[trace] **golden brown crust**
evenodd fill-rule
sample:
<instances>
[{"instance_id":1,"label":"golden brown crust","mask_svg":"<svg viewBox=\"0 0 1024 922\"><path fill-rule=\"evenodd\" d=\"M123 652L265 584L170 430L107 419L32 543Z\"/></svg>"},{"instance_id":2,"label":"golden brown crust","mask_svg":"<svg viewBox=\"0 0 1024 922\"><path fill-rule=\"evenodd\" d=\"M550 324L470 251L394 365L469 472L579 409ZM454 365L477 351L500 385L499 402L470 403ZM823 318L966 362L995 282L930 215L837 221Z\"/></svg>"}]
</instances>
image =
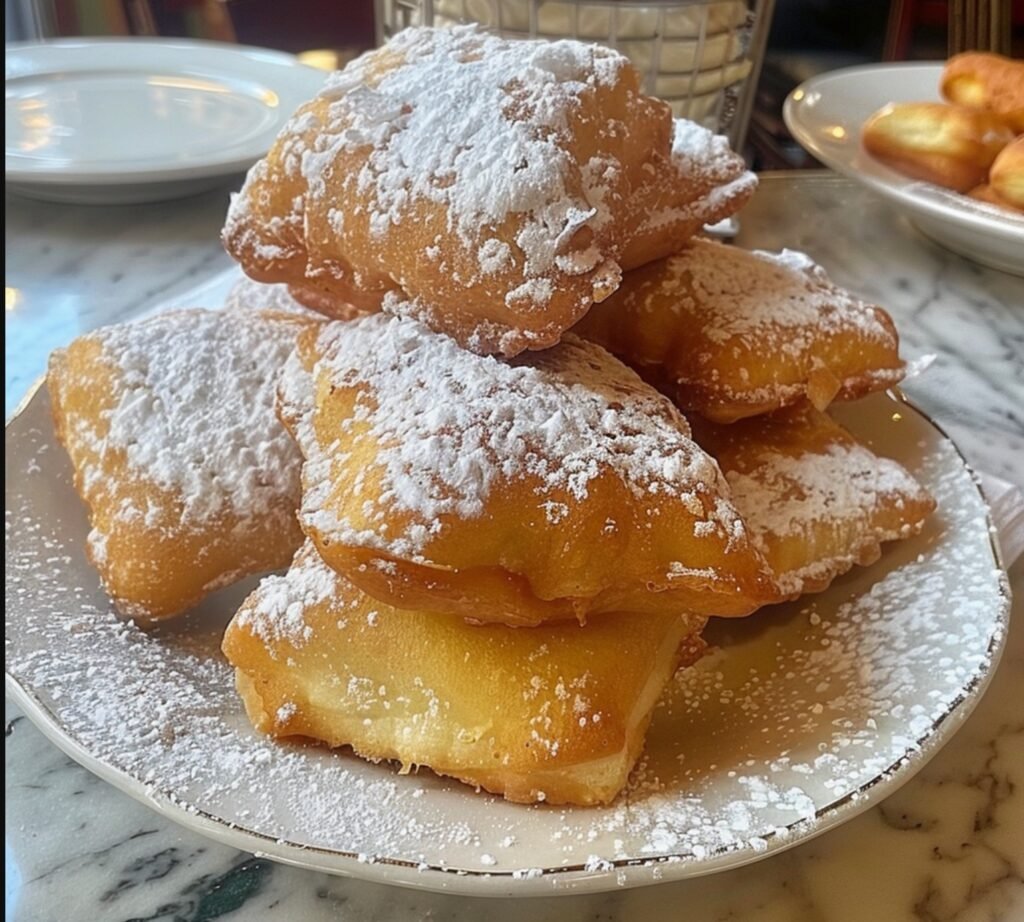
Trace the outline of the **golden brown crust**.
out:
<instances>
[{"instance_id":1,"label":"golden brown crust","mask_svg":"<svg viewBox=\"0 0 1024 922\"><path fill-rule=\"evenodd\" d=\"M336 295L322 289L311 283L288 285L288 292L299 304L331 319L342 320L351 320L363 314L377 309L377 306L367 309L359 307L355 304L337 299Z\"/></svg>"},{"instance_id":2,"label":"golden brown crust","mask_svg":"<svg viewBox=\"0 0 1024 922\"><path fill-rule=\"evenodd\" d=\"M862 129L862 142L870 154L905 175L964 193L984 182L989 169L998 154L1013 138L1013 131L999 116L987 111L939 103L901 103L886 106L867 121Z\"/></svg>"},{"instance_id":3,"label":"golden brown crust","mask_svg":"<svg viewBox=\"0 0 1024 922\"><path fill-rule=\"evenodd\" d=\"M251 573L284 566L303 538L294 517L299 500L298 453L273 416L272 400L261 407L256 400L265 374L272 398L273 376L294 344L296 333L312 323L297 315L243 310L227 312L181 311L85 335L51 355L47 376L56 433L71 458L76 489L88 506L92 529L87 550L114 602L125 615L143 620L163 619L187 610L208 593Z\"/></svg>"},{"instance_id":4,"label":"golden brown crust","mask_svg":"<svg viewBox=\"0 0 1024 922\"><path fill-rule=\"evenodd\" d=\"M891 319L882 308L865 302L832 284L822 270L800 253L755 253L697 238L675 255L627 274L617 294L591 310L573 331L609 349L684 408L723 423L772 411L806 398L822 409L834 399L854 399L897 382L905 370L898 353L898 337Z\"/></svg>"},{"instance_id":5,"label":"golden brown crust","mask_svg":"<svg viewBox=\"0 0 1024 922\"><path fill-rule=\"evenodd\" d=\"M734 500L784 591L793 597L826 589L836 577L857 565L867 565L880 558L882 543L917 535L935 506L934 500L898 463L875 455L825 414L805 403L775 413L724 426L693 418L695 438L717 459L732 487Z\"/></svg>"},{"instance_id":6,"label":"golden brown crust","mask_svg":"<svg viewBox=\"0 0 1024 922\"><path fill-rule=\"evenodd\" d=\"M500 626L470 626L458 618L434 613L396 610L369 597L324 565L309 543L298 554L287 576L269 577L247 599L227 629L222 648L236 670L238 687L253 725L272 736L306 736L334 746L350 746L365 759L398 761L406 770L420 765L519 802L593 804L610 802L622 788L639 753L655 701L683 654L692 659L702 647L695 637L704 619L682 615L653 615L640 621L621 615L603 615L582 628L572 622L524 630Z\"/></svg>"},{"instance_id":7,"label":"golden brown crust","mask_svg":"<svg viewBox=\"0 0 1024 922\"><path fill-rule=\"evenodd\" d=\"M474 620L529 625L620 610L639 615L686 610L728 616L744 615L776 598L776 590L724 495L719 471L686 436L686 424L672 406L601 349L573 337L543 355L542 369L472 356L410 321L372 317L303 337L283 379L279 414L296 436L306 458L301 522L327 562L371 595L396 606L449 612ZM361 371L380 362L387 373ZM539 422L519 433L529 417Z\"/></svg>"},{"instance_id":8,"label":"golden brown crust","mask_svg":"<svg viewBox=\"0 0 1024 922\"><path fill-rule=\"evenodd\" d=\"M1004 149L995 160L989 173L989 184L999 203L1018 211L1024 211L1024 134Z\"/></svg>"},{"instance_id":9,"label":"golden brown crust","mask_svg":"<svg viewBox=\"0 0 1024 922\"><path fill-rule=\"evenodd\" d=\"M950 58L943 70L941 81L941 90L944 97L955 104L988 111L1000 115L1015 132L1024 132L1024 61L1010 59L996 54L981 52L966 52Z\"/></svg>"}]
</instances>

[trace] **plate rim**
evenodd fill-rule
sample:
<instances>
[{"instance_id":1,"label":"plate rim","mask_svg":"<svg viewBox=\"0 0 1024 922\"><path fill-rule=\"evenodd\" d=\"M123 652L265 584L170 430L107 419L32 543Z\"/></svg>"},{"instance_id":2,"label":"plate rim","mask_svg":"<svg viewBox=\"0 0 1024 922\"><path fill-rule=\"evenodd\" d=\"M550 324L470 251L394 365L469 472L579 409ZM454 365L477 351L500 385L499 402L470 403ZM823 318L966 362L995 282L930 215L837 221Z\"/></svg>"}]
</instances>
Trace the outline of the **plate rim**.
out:
<instances>
[{"instance_id":1,"label":"plate rim","mask_svg":"<svg viewBox=\"0 0 1024 922\"><path fill-rule=\"evenodd\" d=\"M224 176L245 171L269 149L269 145L252 143L250 152L229 157L207 156L203 162L180 166L172 163L89 168L80 166L72 170L39 166L33 168L9 164L5 146L5 181L13 185L114 187L130 185L159 184ZM43 42L29 41L5 43L5 59L13 52L30 52L37 49L63 48L88 49L106 46L124 46L145 47L181 54L198 50L227 53L227 59L264 62L278 73L303 74L309 77L311 98L328 78L328 72L306 65L293 53L258 46L197 39L136 36L102 36L98 37L64 37ZM275 136L293 112L282 109L283 116L274 132ZM5 60L5 85L10 78Z\"/></svg>"},{"instance_id":2,"label":"plate rim","mask_svg":"<svg viewBox=\"0 0 1024 922\"><path fill-rule=\"evenodd\" d=\"M915 61L911 62L885 62L839 68L821 73L802 82L788 94L783 104L783 120L795 139L809 152L830 169L859 182L916 212L925 214L929 218L959 225L962 230L979 231L999 237L1009 242L1024 242L1024 217L995 211L990 214L963 208L955 199L945 202L917 195L912 187L921 183L892 171L892 177L871 174L855 169L848 161L833 156L819 145L813 134L805 129L805 123L799 113L804 108L803 100L810 92L819 92L821 84L833 80L887 72L927 71L934 70L936 74L935 87L945 61ZM862 125L858 124L855 137L851 139L859 150ZM952 191L939 186L932 187L955 196Z\"/></svg>"},{"instance_id":3,"label":"plate rim","mask_svg":"<svg viewBox=\"0 0 1024 922\"><path fill-rule=\"evenodd\" d=\"M884 392L928 424L954 451L956 461L968 476L984 507L989 548L998 577L1000 605L993 618L994 628L986 649L986 668L975 673L945 710L901 755L863 784L805 817L763 835L768 847L727 847L704 858L676 854L652 857L603 860L596 870L587 863L540 868L480 870L367 855L292 842L244 827L177 800L172 791L156 789L99 758L64 727L50 707L5 666L5 690L49 741L80 765L125 794L173 822L223 844L295 867L382 884L476 897L538 897L618 890L714 874L747 865L803 844L862 814L906 784L940 751L978 706L998 669L1006 646L1013 596L991 513L978 476L948 432L896 386ZM43 374L34 383L5 422L5 433L27 411L47 382Z\"/></svg>"}]
</instances>

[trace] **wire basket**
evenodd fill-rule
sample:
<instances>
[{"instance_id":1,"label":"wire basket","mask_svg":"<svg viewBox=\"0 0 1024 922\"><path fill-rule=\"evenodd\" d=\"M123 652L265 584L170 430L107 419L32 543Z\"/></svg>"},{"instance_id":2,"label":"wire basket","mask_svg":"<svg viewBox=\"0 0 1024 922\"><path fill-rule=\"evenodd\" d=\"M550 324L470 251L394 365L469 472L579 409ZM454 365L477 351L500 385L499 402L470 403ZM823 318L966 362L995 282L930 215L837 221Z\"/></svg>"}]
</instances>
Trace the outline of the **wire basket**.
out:
<instances>
[{"instance_id":1,"label":"wire basket","mask_svg":"<svg viewBox=\"0 0 1024 922\"><path fill-rule=\"evenodd\" d=\"M677 117L689 118L728 136L735 150L743 145L767 37L774 0L553 0L375 0L378 44L407 26L426 25L445 26L474 21L508 38L571 38L602 43L623 52L645 76L645 92L668 101Z\"/></svg>"}]
</instances>

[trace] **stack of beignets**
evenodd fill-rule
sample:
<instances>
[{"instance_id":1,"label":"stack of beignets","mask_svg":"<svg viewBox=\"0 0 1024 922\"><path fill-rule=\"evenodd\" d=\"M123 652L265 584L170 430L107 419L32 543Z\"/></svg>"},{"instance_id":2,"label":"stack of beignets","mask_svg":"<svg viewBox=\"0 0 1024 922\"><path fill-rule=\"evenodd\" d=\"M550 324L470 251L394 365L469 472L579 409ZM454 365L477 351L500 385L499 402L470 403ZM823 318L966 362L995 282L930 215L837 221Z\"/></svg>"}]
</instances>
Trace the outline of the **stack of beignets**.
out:
<instances>
[{"instance_id":1,"label":"stack of beignets","mask_svg":"<svg viewBox=\"0 0 1024 922\"><path fill-rule=\"evenodd\" d=\"M933 503L905 470L869 452L823 413L829 403L895 384L905 372L893 324L883 310L839 289L805 255L748 252L694 237L704 223L734 214L757 183L721 137L670 118L664 104L641 95L635 69L616 52L572 42L511 42L461 28L410 30L349 66L295 116L232 203L223 239L252 279L236 287L223 314L181 313L81 339L50 363L55 414L97 529L92 554L122 608L153 618L170 614L239 573L291 563L287 573L266 577L232 619L222 643L254 727L275 737L304 736L411 767L424 766L517 801L592 804L611 801L627 782L658 695L675 670L699 657L707 618L737 616L827 585L850 566L877 558L881 543L919 531ZM218 483L219 466L241 468L265 493L263 515L220 496L239 472ZM186 498L207 488L216 513L193 528ZM175 589L160 596L150 573ZM181 555L204 563L183 573ZM225 556L225 532L240 544Z\"/></svg>"}]
</instances>

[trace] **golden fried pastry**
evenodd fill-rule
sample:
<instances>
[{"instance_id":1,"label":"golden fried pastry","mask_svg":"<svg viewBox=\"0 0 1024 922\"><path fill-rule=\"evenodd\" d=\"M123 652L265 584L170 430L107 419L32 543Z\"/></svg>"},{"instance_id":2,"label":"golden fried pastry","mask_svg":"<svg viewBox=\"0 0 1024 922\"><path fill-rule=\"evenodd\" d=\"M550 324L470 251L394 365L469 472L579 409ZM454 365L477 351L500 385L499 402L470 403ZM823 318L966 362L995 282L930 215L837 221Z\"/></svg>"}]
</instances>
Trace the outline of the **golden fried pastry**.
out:
<instances>
[{"instance_id":1,"label":"golden fried pastry","mask_svg":"<svg viewBox=\"0 0 1024 922\"><path fill-rule=\"evenodd\" d=\"M1024 134L1002 150L994 162L989 173L989 184L994 194L1006 205L1019 211L1024 210Z\"/></svg>"},{"instance_id":2,"label":"golden fried pastry","mask_svg":"<svg viewBox=\"0 0 1024 922\"><path fill-rule=\"evenodd\" d=\"M1024 61L1010 59L996 54L980 52L966 52L950 58L943 70L941 85L942 94L951 102L972 108L985 110L997 114L1016 132L1024 132Z\"/></svg>"},{"instance_id":3,"label":"golden fried pastry","mask_svg":"<svg viewBox=\"0 0 1024 922\"><path fill-rule=\"evenodd\" d=\"M746 170L743 160L730 147L727 139L689 121L676 119L674 129L669 180L652 183L632 197L629 223L637 225L620 260L624 272L675 253L706 225L712 225L736 213L746 204L757 188L757 176Z\"/></svg>"},{"instance_id":4,"label":"golden fried pastry","mask_svg":"<svg viewBox=\"0 0 1024 922\"><path fill-rule=\"evenodd\" d=\"M720 426L694 418L694 435L702 446L717 459L730 484L734 501L784 592L792 597L825 589L834 579L857 564L868 565L880 557L882 542L906 538L919 532L936 503L903 467L889 459L878 457L825 414L804 403L790 408L728 426Z\"/></svg>"},{"instance_id":5,"label":"golden fried pastry","mask_svg":"<svg viewBox=\"0 0 1024 922\"><path fill-rule=\"evenodd\" d=\"M990 184L986 183L976 187L968 192L968 196L976 200L987 203L1008 211L1015 212L1024 213L1024 210L1013 205L1006 201L996 194L994 190Z\"/></svg>"},{"instance_id":6,"label":"golden fried pastry","mask_svg":"<svg viewBox=\"0 0 1024 922\"><path fill-rule=\"evenodd\" d=\"M640 76L626 58L611 49L569 41L533 42L502 39L469 26L450 29L408 29L330 78L323 92L295 115L233 201L224 230L224 244L249 275L261 281L313 286L325 300L412 315L476 352L511 354L550 346L594 303L611 293L620 281L620 257L643 216L636 213L635 197L681 205L707 199L699 210L717 214L714 177L743 175L742 160L684 176L672 152L672 120L668 105L640 93Z\"/></svg>"},{"instance_id":7,"label":"golden fried pastry","mask_svg":"<svg viewBox=\"0 0 1024 922\"><path fill-rule=\"evenodd\" d=\"M998 154L1013 138L1013 130L998 116L987 111L938 103L901 103L887 105L868 120L862 130L862 142L870 154L902 174L961 192L966 192L984 182L989 168Z\"/></svg>"},{"instance_id":8,"label":"golden fried pastry","mask_svg":"<svg viewBox=\"0 0 1024 922\"><path fill-rule=\"evenodd\" d=\"M236 670L237 686L255 728L276 737L300 735L351 748L364 758L397 760L405 772L420 765L519 802L593 804L611 801L624 784L638 756L655 701L705 621L688 614L653 614L640 618L615 613L596 617L584 628L572 621L525 630L498 625L474 626L455 616L395 609L374 600L322 562L311 542L300 551L287 575L267 577L247 599L227 629L222 648Z\"/></svg>"},{"instance_id":9,"label":"golden fried pastry","mask_svg":"<svg viewBox=\"0 0 1024 922\"><path fill-rule=\"evenodd\" d=\"M897 382L904 374L895 327L886 312L833 285L822 269L802 254L784 250L781 254L748 251L698 238L677 254L627 274L620 289L603 304L595 306L573 331L609 349L674 398L679 406L723 423L771 411L806 397L821 409L834 399L852 399Z\"/></svg>"},{"instance_id":10,"label":"golden fried pastry","mask_svg":"<svg viewBox=\"0 0 1024 922\"><path fill-rule=\"evenodd\" d=\"M776 597L775 588L727 497L718 467L690 440L688 424L669 402L601 348L572 336L527 362L475 355L417 322L378 314L304 334L281 379L279 410L305 455L301 524L327 562L373 597L400 607L445 612L480 621L524 625L614 611L743 615Z\"/></svg>"},{"instance_id":11,"label":"golden fried pastry","mask_svg":"<svg viewBox=\"0 0 1024 922\"><path fill-rule=\"evenodd\" d=\"M275 379L301 330L314 323L294 315L267 312L186 310L167 313L139 322L111 326L85 335L51 355L47 376L57 434L71 458L76 488L88 507L91 526L87 550L113 600L124 614L144 621L165 618L184 611L208 593L251 573L285 566L303 538L294 515L299 504L301 455L274 413Z\"/></svg>"},{"instance_id":12,"label":"golden fried pastry","mask_svg":"<svg viewBox=\"0 0 1024 922\"><path fill-rule=\"evenodd\" d=\"M359 308L352 304L340 301L329 292L321 290L312 283L287 286L288 293L295 301L306 309L327 317L338 320L349 320L371 311Z\"/></svg>"}]
</instances>

